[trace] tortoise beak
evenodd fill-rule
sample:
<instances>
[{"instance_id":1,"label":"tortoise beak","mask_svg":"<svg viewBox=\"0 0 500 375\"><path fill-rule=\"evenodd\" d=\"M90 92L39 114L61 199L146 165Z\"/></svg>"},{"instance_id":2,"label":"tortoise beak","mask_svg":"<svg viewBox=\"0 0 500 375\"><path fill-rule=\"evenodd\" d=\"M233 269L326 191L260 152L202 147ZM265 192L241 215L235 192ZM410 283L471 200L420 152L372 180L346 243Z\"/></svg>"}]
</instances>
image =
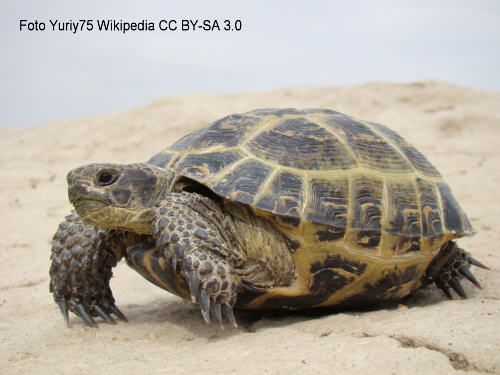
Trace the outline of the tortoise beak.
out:
<instances>
[{"instance_id":1,"label":"tortoise beak","mask_svg":"<svg viewBox=\"0 0 500 375\"><path fill-rule=\"evenodd\" d=\"M82 201L87 200L95 201L103 203L107 202L106 196L95 189L93 181L93 173L89 173L89 166L84 166L73 169L67 174L68 190L68 196L71 203L75 205Z\"/></svg>"}]
</instances>

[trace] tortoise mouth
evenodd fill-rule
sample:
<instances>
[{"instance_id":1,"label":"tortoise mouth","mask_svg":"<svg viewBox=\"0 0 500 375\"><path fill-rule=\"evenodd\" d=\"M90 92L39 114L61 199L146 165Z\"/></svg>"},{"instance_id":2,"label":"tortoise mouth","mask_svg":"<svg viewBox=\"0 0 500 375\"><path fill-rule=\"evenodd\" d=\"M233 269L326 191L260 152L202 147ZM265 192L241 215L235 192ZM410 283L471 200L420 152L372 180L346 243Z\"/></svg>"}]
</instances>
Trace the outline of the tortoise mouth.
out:
<instances>
[{"instance_id":1,"label":"tortoise mouth","mask_svg":"<svg viewBox=\"0 0 500 375\"><path fill-rule=\"evenodd\" d=\"M129 208L117 207L111 205L98 199L90 198L80 198L73 203L77 214L87 223L100 228L116 229L130 231L141 234L151 234L151 209L137 210Z\"/></svg>"},{"instance_id":2,"label":"tortoise mouth","mask_svg":"<svg viewBox=\"0 0 500 375\"><path fill-rule=\"evenodd\" d=\"M81 197L83 198L78 198L72 201L71 202L78 214L82 217L91 212L99 211L104 208L109 207L109 203L99 199L87 197Z\"/></svg>"},{"instance_id":3,"label":"tortoise mouth","mask_svg":"<svg viewBox=\"0 0 500 375\"><path fill-rule=\"evenodd\" d=\"M95 189L91 186L85 182L81 182L81 183L69 185L68 192L68 196L69 200L75 207L85 205L92 205L97 204L103 206L109 205L110 203L106 192L102 192Z\"/></svg>"},{"instance_id":4,"label":"tortoise mouth","mask_svg":"<svg viewBox=\"0 0 500 375\"><path fill-rule=\"evenodd\" d=\"M75 207L90 204L97 204L105 206L109 205L104 200L95 198L93 197L81 197L79 198L73 199L71 202Z\"/></svg>"},{"instance_id":5,"label":"tortoise mouth","mask_svg":"<svg viewBox=\"0 0 500 375\"><path fill-rule=\"evenodd\" d=\"M96 225L96 219L100 219L108 216L105 211L110 208L109 204L97 199L89 198L79 198L71 202L73 205L77 213L82 219L86 221L91 222L91 224Z\"/></svg>"}]
</instances>

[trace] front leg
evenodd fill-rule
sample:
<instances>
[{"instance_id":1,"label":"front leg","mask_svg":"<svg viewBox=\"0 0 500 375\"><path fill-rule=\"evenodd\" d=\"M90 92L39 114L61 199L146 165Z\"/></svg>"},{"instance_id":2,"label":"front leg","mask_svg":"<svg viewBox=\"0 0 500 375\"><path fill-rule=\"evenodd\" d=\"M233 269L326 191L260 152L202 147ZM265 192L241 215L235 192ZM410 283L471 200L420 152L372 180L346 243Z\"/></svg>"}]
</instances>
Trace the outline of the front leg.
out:
<instances>
[{"instance_id":1,"label":"front leg","mask_svg":"<svg viewBox=\"0 0 500 375\"><path fill-rule=\"evenodd\" d=\"M240 267L243 262L243 257L231 241L229 236L224 228L224 216L217 205L209 199L196 194L184 193L173 193L155 205L153 216L153 236L156 240L156 244L170 264L173 271L183 273L189 287L192 302L199 304L204 320L209 324L211 315L222 327L222 309L232 325L237 326L233 312L233 308L236 302L238 288L241 282L235 271L235 267Z\"/></svg>"},{"instance_id":2,"label":"front leg","mask_svg":"<svg viewBox=\"0 0 500 375\"><path fill-rule=\"evenodd\" d=\"M74 213L65 218L54 235L51 256L50 279L50 289L67 323L69 324L68 309L80 317L91 327L97 327L92 316L101 316L105 322L112 324L116 323L110 314L114 313L119 319L126 321L125 317L116 306L109 284L112 273L112 269L123 256L123 239L129 235L121 231L99 229L86 223Z\"/></svg>"}]
</instances>

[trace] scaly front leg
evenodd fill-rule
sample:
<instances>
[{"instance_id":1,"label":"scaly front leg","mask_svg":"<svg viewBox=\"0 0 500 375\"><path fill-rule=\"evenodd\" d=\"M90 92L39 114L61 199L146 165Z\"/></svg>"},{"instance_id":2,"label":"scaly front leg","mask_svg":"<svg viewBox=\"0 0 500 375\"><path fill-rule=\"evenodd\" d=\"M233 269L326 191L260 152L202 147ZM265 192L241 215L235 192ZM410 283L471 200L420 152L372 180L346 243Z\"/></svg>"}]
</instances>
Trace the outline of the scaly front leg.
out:
<instances>
[{"instance_id":1,"label":"scaly front leg","mask_svg":"<svg viewBox=\"0 0 500 375\"><path fill-rule=\"evenodd\" d=\"M93 327L97 326L92 316L101 316L107 324L117 324L110 314L114 313L120 320L126 321L125 317L116 306L109 284L112 273L112 269L123 256L125 239L130 241L131 234L121 231L100 229L83 222L79 216L74 213L65 218L54 235L51 256L50 279L50 288L65 320L69 326L68 308L85 321L87 325Z\"/></svg>"},{"instance_id":2,"label":"scaly front leg","mask_svg":"<svg viewBox=\"0 0 500 375\"><path fill-rule=\"evenodd\" d=\"M242 266L243 258L231 241L223 225L224 217L217 205L209 199L196 194L186 193L173 193L155 205L153 216L153 236L156 240L156 244L170 264L173 272L183 272L189 286L192 303L199 303L204 320L209 323L211 315L222 327L222 309L232 325L237 326L233 312L233 308L236 302L238 287L241 281L235 271L235 267Z\"/></svg>"}]
</instances>

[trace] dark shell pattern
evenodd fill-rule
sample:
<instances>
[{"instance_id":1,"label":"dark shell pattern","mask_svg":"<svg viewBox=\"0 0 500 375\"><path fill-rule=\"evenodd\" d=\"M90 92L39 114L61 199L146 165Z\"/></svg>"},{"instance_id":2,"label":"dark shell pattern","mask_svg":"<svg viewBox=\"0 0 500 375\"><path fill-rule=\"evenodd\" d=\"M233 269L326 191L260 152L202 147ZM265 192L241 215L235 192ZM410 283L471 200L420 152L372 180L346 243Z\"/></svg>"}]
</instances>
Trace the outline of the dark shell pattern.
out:
<instances>
[{"instance_id":1,"label":"dark shell pattern","mask_svg":"<svg viewBox=\"0 0 500 375\"><path fill-rule=\"evenodd\" d=\"M257 212L278 217L283 227L293 228L305 223L316 228L315 241L333 241L347 237L360 248L377 249L384 234L397 238L391 250L393 254L421 251L423 241L431 241L436 238L455 238L473 233L470 223L436 168L415 148L393 131L382 125L358 120L332 110L316 109L265 109L227 116L203 128L189 134L151 159L150 163L173 170L178 176L185 176L206 186L221 197L250 206Z\"/></svg>"}]
</instances>

